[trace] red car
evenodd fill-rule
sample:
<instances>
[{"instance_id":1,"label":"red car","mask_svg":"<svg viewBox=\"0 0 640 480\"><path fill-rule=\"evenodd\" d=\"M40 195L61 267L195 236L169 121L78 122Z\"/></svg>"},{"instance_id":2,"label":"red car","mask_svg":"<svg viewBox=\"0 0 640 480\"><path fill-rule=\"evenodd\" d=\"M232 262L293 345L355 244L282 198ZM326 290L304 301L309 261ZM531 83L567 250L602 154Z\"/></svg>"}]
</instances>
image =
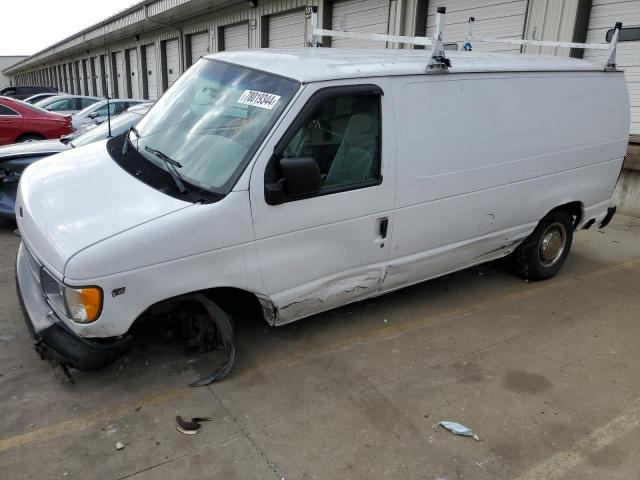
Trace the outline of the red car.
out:
<instances>
[{"instance_id":1,"label":"red car","mask_svg":"<svg viewBox=\"0 0 640 480\"><path fill-rule=\"evenodd\" d=\"M22 101L6 97L0 97L0 146L28 140L54 139L73 132L71 117L49 112Z\"/></svg>"}]
</instances>

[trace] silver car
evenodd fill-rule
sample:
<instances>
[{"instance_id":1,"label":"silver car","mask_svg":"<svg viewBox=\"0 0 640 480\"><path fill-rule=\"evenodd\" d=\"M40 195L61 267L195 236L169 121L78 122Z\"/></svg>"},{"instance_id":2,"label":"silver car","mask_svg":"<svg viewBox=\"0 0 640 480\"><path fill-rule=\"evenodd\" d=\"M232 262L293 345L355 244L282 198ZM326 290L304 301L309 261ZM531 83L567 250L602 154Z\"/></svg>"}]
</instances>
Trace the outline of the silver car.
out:
<instances>
[{"instance_id":1,"label":"silver car","mask_svg":"<svg viewBox=\"0 0 640 480\"><path fill-rule=\"evenodd\" d=\"M79 112L89 106L94 104L102 99L98 97L78 95L58 95L36 102L34 105L49 111L65 115L71 115Z\"/></svg>"},{"instance_id":2,"label":"silver car","mask_svg":"<svg viewBox=\"0 0 640 480\"><path fill-rule=\"evenodd\" d=\"M106 120L108 111L112 117L116 116L124 111L128 108L136 105L149 102L148 100L140 99L112 99L107 106L107 100L101 100L89 106L83 110L72 116L72 122L74 129L78 130L90 124L99 124Z\"/></svg>"}]
</instances>

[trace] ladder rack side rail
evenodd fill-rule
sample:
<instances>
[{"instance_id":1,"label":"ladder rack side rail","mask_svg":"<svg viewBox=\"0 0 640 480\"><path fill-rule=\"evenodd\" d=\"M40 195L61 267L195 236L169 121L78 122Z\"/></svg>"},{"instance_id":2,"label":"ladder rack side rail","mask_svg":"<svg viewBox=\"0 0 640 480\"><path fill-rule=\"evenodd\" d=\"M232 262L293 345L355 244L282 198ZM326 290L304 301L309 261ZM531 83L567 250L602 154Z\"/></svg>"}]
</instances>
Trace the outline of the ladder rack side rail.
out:
<instances>
[{"instance_id":1,"label":"ladder rack side rail","mask_svg":"<svg viewBox=\"0 0 640 480\"><path fill-rule=\"evenodd\" d=\"M379 42L391 42L407 44L429 46L433 45L433 41L427 37L420 37L404 36L384 34L370 34L355 32L350 32L322 29L317 28L313 30L313 35L319 37L325 36L334 38L367 40Z\"/></svg>"},{"instance_id":2,"label":"ladder rack side rail","mask_svg":"<svg viewBox=\"0 0 640 480\"><path fill-rule=\"evenodd\" d=\"M325 36L335 38L368 40L379 42L393 42L407 44L429 46L433 46L434 42L430 37L409 36L404 36L384 34L372 34L315 28L309 32L315 37ZM533 40L521 40L492 37L485 37L471 36L470 38L473 42L492 43L499 43L517 45L525 45L545 47L554 47L577 48L600 50L609 50L612 48L609 44L587 43L564 42Z\"/></svg>"},{"instance_id":3,"label":"ladder rack side rail","mask_svg":"<svg viewBox=\"0 0 640 480\"><path fill-rule=\"evenodd\" d=\"M488 37L479 37L473 36L472 40L477 42L492 43L498 43L516 45L548 47L580 48L584 49L605 50L610 50L610 44L586 43L564 42L554 41L532 40L523 39L523 40L510 39L506 38Z\"/></svg>"}]
</instances>

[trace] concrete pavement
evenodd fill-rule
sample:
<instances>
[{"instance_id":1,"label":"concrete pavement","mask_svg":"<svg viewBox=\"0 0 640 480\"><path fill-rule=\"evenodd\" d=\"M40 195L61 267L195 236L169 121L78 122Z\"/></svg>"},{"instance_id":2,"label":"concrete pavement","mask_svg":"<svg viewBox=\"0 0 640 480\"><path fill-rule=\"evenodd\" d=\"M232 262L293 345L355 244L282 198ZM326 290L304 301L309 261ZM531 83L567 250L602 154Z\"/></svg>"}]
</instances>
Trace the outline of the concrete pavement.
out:
<instances>
[{"instance_id":1,"label":"concrete pavement","mask_svg":"<svg viewBox=\"0 0 640 480\"><path fill-rule=\"evenodd\" d=\"M430 479L640 479L640 219L618 216L607 229L577 233L567 264L554 280L533 284L524 283L496 264L479 267L276 329L256 320L238 324L238 359L233 373L221 383L195 390L184 386L209 370L221 353L190 354L157 339L142 340L126 358L101 373L75 373L77 384L64 383L33 351L14 292L13 262L19 239L7 230L0 231L0 473L1 478L130 479L307 479L419 478ZM187 437L176 431L174 416L211 416L198 435ZM457 421L474 429L481 441L455 436L433 425L441 420ZM125 449L117 451L115 442L124 442Z\"/></svg>"}]
</instances>

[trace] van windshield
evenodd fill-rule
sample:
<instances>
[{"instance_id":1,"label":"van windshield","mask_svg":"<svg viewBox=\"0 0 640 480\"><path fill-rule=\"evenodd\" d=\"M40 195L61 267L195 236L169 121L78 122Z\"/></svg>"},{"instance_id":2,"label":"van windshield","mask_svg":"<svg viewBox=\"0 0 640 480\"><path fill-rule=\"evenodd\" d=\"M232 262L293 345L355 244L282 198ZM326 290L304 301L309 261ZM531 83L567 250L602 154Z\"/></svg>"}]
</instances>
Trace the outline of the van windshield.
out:
<instances>
[{"instance_id":1,"label":"van windshield","mask_svg":"<svg viewBox=\"0 0 640 480\"><path fill-rule=\"evenodd\" d=\"M299 87L299 82L243 67L209 59L201 59L178 80L151 109L134 131L129 132L129 141L147 160L166 170L175 166L181 179L201 188L220 193L227 193ZM171 166L162 158L171 160Z\"/></svg>"}]
</instances>

